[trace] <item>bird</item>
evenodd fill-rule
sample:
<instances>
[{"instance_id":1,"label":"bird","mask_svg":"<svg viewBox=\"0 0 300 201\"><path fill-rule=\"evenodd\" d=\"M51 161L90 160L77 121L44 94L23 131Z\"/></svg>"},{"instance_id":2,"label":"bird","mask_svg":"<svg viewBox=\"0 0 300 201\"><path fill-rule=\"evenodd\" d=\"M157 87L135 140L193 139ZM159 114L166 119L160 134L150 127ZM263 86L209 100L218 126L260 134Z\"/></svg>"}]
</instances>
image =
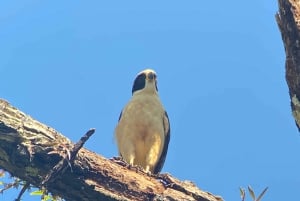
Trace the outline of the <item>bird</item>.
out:
<instances>
[{"instance_id":1,"label":"bird","mask_svg":"<svg viewBox=\"0 0 300 201\"><path fill-rule=\"evenodd\" d=\"M168 115L161 102L159 97L157 83L157 75L155 71L151 69L145 69L137 74L132 87L132 96L121 112L119 118L115 131L115 137L117 144L119 154L129 165L142 167L147 173L158 174L161 170L164 164L167 154L170 137L170 124Z\"/></svg>"}]
</instances>

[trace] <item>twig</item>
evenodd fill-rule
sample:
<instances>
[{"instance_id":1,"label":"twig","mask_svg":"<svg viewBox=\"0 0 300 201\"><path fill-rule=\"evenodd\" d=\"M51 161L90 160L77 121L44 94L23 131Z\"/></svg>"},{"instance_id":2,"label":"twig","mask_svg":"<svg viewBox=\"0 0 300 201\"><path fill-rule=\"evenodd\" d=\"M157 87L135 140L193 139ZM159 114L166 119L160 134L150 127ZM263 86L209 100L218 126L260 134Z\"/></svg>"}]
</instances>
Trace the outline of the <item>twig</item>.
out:
<instances>
[{"instance_id":1,"label":"twig","mask_svg":"<svg viewBox=\"0 0 300 201\"><path fill-rule=\"evenodd\" d=\"M86 141L94 134L95 130L93 127L92 129L88 130L90 131L87 131L85 135L81 137L81 138L74 146L71 152L70 162L73 162L78 152L83 146Z\"/></svg>"},{"instance_id":2,"label":"twig","mask_svg":"<svg viewBox=\"0 0 300 201\"><path fill-rule=\"evenodd\" d=\"M73 163L78 152L83 146L86 141L94 134L95 130L93 127L92 129L91 129L85 133L85 135L81 137L81 138L73 147L71 151L66 151L68 152L54 167L46 176L44 180L42 181L41 185L42 187L46 185L48 183L55 180L58 176L59 174L63 174L66 170L68 168L68 164L71 168L71 165L69 164Z\"/></svg>"},{"instance_id":3,"label":"twig","mask_svg":"<svg viewBox=\"0 0 300 201\"><path fill-rule=\"evenodd\" d=\"M27 189L29 188L30 184L31 183L26 182L22 189L21 190L18 196L15 200L16 201L20 201L22 196L26 190Z\"/></svg>"},{"instance_id":4,"label":"twig","mask_svg":"<svg viewBox=\"0 0 300 201\"><path fill-rule=\"evenodd\" d=\"M13 183L9 183L5 185L3 189L0 189L0 194L1 194L5 191L13 187L16 187L19 183L20 182L15 180Z\"/></svg>"}]
</instances>

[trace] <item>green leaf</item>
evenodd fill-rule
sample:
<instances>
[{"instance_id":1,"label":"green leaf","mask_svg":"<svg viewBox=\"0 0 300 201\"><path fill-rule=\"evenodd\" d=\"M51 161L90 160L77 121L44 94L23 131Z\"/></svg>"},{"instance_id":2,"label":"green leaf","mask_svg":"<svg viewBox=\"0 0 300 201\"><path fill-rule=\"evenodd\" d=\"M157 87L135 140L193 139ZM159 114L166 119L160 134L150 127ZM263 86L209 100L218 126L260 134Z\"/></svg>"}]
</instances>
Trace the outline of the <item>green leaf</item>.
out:
<instances>
[{"instance_id":1,"label":"green leaf","mask_svg":"<svg viewBox=\"0 0 300 201\"><path fill-rule=\"evenodd\" d=\"M268 187L266 187L258 197L256 201L260 201L263 196L268 189Z\"/></svg>"},{"instance_id":2,"label":"green leaf","mask_svg":"<svg viewBox=\"0 0 300 201\"><path fill-rule=\"evenodd\" d=\"M34 195L41 196L43 195L43 191L41 190L36 190L38 191L34 191L30 193L30 195Z\"/></svg>"},{"instance_id":3,"label":"green leaf","mask_svg":"<svg viewBox=\"0 0 300 201\"><path fill-rule=\"evenodd\" d=\"M48 195L45 195L42 200L43 201L45 201L52 200L52 196Z\"/></svg>"},{"instance_id":4,"label":"green leaf","mask_svg":"<svg viewBox=\"0 0 300 201\"><path fill-rule=\"evenodd\" d=\"M243 201L245 200L245 189L244 189L240 187L239 187L241 199Z\"/></svg>"},{"instance_id":5,"label":"green leaf","mask_svg":"<svg viewBox=\"0 0 300 201\"><path fill-rule=\"evenodd\" d=\"M254 201L256 201L255 193L254 192L251 187L252 186L248 186L248 190L253 200Z\"/></svg>"}]
</instances>

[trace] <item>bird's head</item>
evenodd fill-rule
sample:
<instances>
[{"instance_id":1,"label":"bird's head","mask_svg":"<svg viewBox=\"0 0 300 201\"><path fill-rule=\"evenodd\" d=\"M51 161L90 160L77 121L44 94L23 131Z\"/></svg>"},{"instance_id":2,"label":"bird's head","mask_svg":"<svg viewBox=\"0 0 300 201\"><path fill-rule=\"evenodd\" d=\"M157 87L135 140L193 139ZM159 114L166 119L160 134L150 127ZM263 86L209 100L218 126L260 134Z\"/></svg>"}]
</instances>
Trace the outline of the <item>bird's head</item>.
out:
<instances>
[{"instance_id":1,"label":"bird's head","mask_svg":"<svg viewBox=\"0 0 300 201\"><path fill-rule=\"evenodd\" d=\"M132 94L139 91L146 91L156 93L158 92L157 85L157 76L155 71L151 69L146 69L137 74L133 84L132 90Z\"/></svg>"}]
</instances>

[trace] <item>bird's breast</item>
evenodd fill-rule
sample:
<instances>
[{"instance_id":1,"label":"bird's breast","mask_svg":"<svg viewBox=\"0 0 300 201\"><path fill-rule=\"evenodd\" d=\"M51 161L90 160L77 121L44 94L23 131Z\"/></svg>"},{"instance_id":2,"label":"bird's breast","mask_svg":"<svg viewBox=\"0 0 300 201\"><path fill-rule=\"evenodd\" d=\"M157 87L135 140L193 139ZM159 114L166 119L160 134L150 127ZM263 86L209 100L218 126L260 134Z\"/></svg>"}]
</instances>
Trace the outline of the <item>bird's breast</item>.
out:
<instances>
[{"instance_id":1,"label":"bird's breast","mask_svg":"<svg viewBox=\"0 0 300 201\"><path fill-rule=\"evenodd\" d=\"M133 97L132 99L126 106L123 110L121 119L118 126L120 131L115 134L120 135L124 135L128 138L135 138L136 141L138 137L141 140L146 140L150 137L154 135L163 135L163 126L162 122L163 116L163 111L164 111L160 102L157 97Z\"/></svg>"}]
</instances>

